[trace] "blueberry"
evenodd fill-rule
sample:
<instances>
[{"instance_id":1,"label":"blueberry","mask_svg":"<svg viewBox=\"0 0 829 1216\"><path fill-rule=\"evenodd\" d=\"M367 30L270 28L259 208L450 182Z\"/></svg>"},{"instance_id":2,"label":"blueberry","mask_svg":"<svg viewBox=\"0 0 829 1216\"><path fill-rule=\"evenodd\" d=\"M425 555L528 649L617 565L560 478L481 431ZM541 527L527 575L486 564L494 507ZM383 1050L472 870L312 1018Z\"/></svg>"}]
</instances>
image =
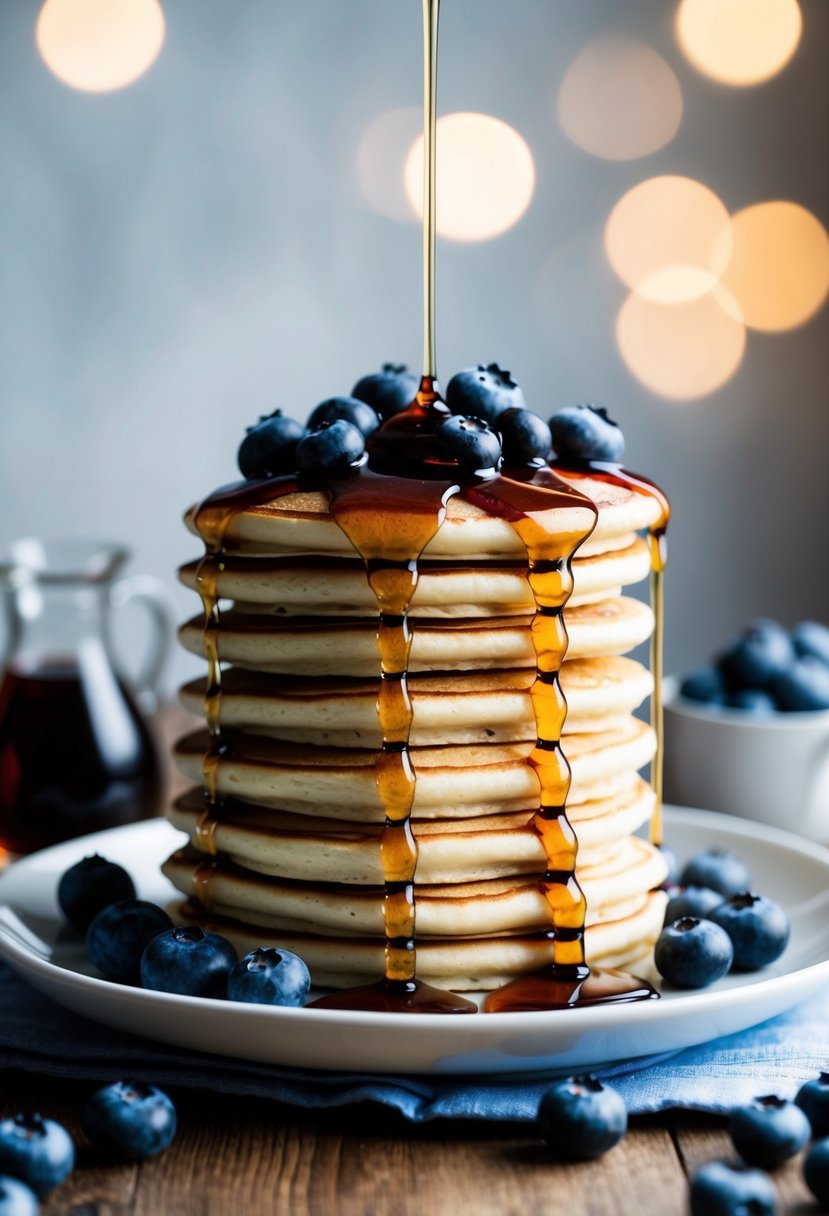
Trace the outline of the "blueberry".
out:
<instances>
[{"instance_id":1,"label":"blueberry","mask_svg":"<svg viewBox=\"0 0 829 1216\"><path fill-rule=\"evenodd\" d=\"M686 916L675 921L664 928L656 944L654 957L656 966L661 975L674 986L687 989L706 987L726 975L732 965L733 949L729 935L718 925L707 919Z\"/></svg>"},{"instance_id":2,"label":"blueberry","mask_svg":"<svg viewBox=\"0 0 829 1216\"><path fill-rule=\"evenodd\" d=\"M683 868L679 882L684 886L708 887L726 896L748 888L751 884L750 872L744 862L730 850L718 849L709 849L694 855Z\"/></svg>"},{"instance_id":3,"label":"blueberry","mask_svg":"<svg viewBox=\"0 0 829 1216\"><path fill-rule=\"evenodd\" d=\"M553 450L560 459L581 462L590 461L615 462L621 461L625 445L624 436L620 428L608 415L606 409L589 404L580 404L562 409L551 417L550 422Z\"/></svg>"},{"instance_id":4,"label":"blueberry","mask_svg":"<svg viewBox=\"0 0 829 1216\"><path fill-rule=\"evenodd\" d=\"M806 1155L803 1166L804 1179L809 1189L824 1209L829 1207L829 1137L815 1141Z\"/></svg>"},{"instance_id":5,"label":"blueberry","mask_svg":"<svg viewBox=\"0 0 829 1216\"><path fill-rule=\"evenodd\" d=\"M815 1137L821 1137L829 1135L829 1072L823 1072L817 1078L807 1081L802 1085L795 1098L795 1103L806 1113L812 1128L812 1132Z\"/></svg>"},{"instance_id":6,"label":"blueberry","mask_svg":"<svg viewBox=\"0 0 829 1216\"><path fill-rule=\"evenodd\" d=\"M226 939L214 933L206 932L197 926L175 927L155 937L148 945L141 960L141 980L145 988L184 995L219 998L226 996L228 976L238 959L234 948Z\"/></svg>"},{"instance_id":7,"label":"blueberry","mask_svg":"<svg viewBox=\"0 0 829 1216\"><path fill-rule=\"evenodd\" d=\"M556 1157L566 1160L588 1160L600 1156L621 1140L627 1129L627 1111L623 1100L617 1091L602 1083L593 1076L574 1076L555 1084L544 1092L539 1105L538 1116L541 1132Z\"/></svg>"},{"instance_id":8,"label":"blueberry","mask_svg":"<svg viewBox=\"0 0 829 1216\"><path fill-rule=\"evenodd\" d=\"M86 937L86 949L90 960L106 979L137 986L140 985L140 962L143 951L154 937L171 927L172 921L162 909L151 903L135 899L128 899L110 905L97 914L90 924Z\"/></svg>"},{"instance_id":9,"label":"blueberry","mask_svg":"<svg viewBox=\"0 0 829 1216\"><path fill-rule=\"evenodd\" d=\"M75 1149L71 1138L63 1126L38 1114L30 1115L19 1114L13 1118L0 1120L0 1173L7 1173L19 1179L40 1196L54 1189L71 1173L75 1163Z\"/></svg>"},{"instance_id":10,"label":"blueberry","mask_svg":"<svg viewBox=\"0 0 829 1216\"><path fill-rule=\"evenodd\" d=\"M812 656L796 659L787 671L777 677L773 685L773 690L782 710L792 712L811 712L829 709L829 667L822 660Z\"/></svg>"},{"instance_id":11,"label":"blueberry","mask_svg":"<svg viewBox=\"0 0 829 1216\"><path fill-rule=\"evenodd\" d=\"M667 866L668 872L662 886L666 889L670 886L676 885L679 873L678 861L673 850L664 844L659 846L660 853Z\"/></svg>"},{"instance_id":12,"label":"blueberry","mask_svg":"<svg viewBox=\"0 0 829 1216\"><path fill-rule=\"evenodd\" d=\"M296 458L298 468L302 470L328 473L343 472L358 465L365 453L365 440L361 431L351 423L341 419L332 422L324 423L301 439L297 447Z\"/></svg>"},{"instance_id":13,"label":"blueberry","mask_svg":"<svg viewBox=\"0 0 829 1216\"><path fill-rule=\"evenodd\" d=\"M791 632L791 636L794 648L798 656L804 657L809 656L819 659L829 666L829 627L818 622L812 621L804 621L796 625Z\"/></svg>"},{"instance_id":14,"label":"blueberry","mask_svg":"<svg viewBox=\"0 0 829 1216\"><path fill-rule=\"evenodd\" d=\"M756 716L766 716L777 713L778 707L776 700L768 691L757 689L740 689L731 695L728 700L728 704L733 708L738 709L749 715Z\"/></svg>"},{"instance_id":15,"label":"blueberry","mask_svg":"<svg viewBox=\"0 0 829 1216\"><path fill-rule=\"evenodd\" d=\"M739 1154L746 1162L768 1169L774 1169L800 1151L810 1139L811 1130L808 1118L794 1103L772 1095L752 1099L749 1103L734 1110L731 1116L729 1127L732 1140Z\"/></svg>"},{"instance_id":16,"label":"blueberry","mask_svg":"<svg viewBox=\"0 0 829 1216\"><path fill-rule=\"evenodd\" d=\"M691 885L686 887L679 886L670 895L665 917L665 924L669 924L676 920L684 917L707 918L713 909L721 904L723 899L722 893L709 888Z\"/></svg>"},{"instance_id":17,"label":"blueberry","mask_svg":"<svg viewBox=\"0 0 829 1216\"><path fill-rule=\"evenodd\" d=\"M337 421L345 421L358 429L365 438L378 428L380 421L377 411L363 401L354 397L334 397L321 402L311 413L308 420L308 429L314 431L323 423L333 423Z\"/></svg>"},{"instance_id":18,"label":"blueberry","mask_svg":"<svg viewBox=\"0 0 829 1216\"><path fill-rule=\"evenodd\" d=\"M510 465L521 465L546 461L550 454L551 438L549 427L539 416L529 409L517 407L510 407L499 414L494 425L501 437L505 464Z\"/></svg>"},{"instance_id":19,"label":"blueberry","mask_svg":"<svg viewBox=\"0 0 829 1216\"><path fill-rule=\"evenodd\" d=\"M690 1188L690 1206L692 1216L775 1216L778 1210L775 1189L767 1174L760 1170L722 1161L714 1161L701 1166L692 1177Z\"/></svg>"},{"instance_id":20,"label":"blueberry","mask_svg":"<svg viewBox=\"0 0 829 1216\"><path fill-rule=\"evenodd\" d=\"M290 951L271 948L261 948L249 953L234 966L229 976L227 993L230 1000L259 1004L286 1006L302 1006L310 988L310 977L308 969L303 960Z\"/></svg>"},{"instance_id":21,"label":"blueberry","mask_svg":"<svg viewBox=\"0 0 829 1216\"><path fill-rule=\"evenodd\" d=\"M40 1210L38 1199L32 1190L18 1179L10 1176L0 1176L0 1216L37 1216Z\"/></svg>"},{"instance_id":22,"label":"blueberry","mask_svg":"<svg viewBox=\"0 0 829 1216\"><path fill-rule=\"evenodd\" d=\"M775 961L783 952L788 942L790 928L787 915L779 905L766 897L743 892L731 896L710 913L710 918L724 929L731 939L734 949L734 969L742 971L755 971Z\"/></svg>"},{"instance_id":23,"label":"blueberry","mask_svg":"<svg viewBox=\"0 0 829 1216\"><path fill-rule=\"evenodd\" d=\"M712 705L726 705L726 686L721 673L716 667L705 666L697 669L688 674L682 681L680 687L680 693L683 697L699 702Z\"/></svg>"},{"instance_id":24,"label":"blueberry","mask_svg":"<svg viewBox=\"0 0 829 1216\"><path fill-rule=\"evenodd\" d=\"M794 660L794 650L788 634L776 621L765 619L758 619L751 623L727 652L721 657L720 666L727 681L736 688L769 688L777 678L786 672Z\"/></svg>"},{"instance_id":25,"label":"blueberry","mask_svg":"<svg viewBox=\"0 0 829 1216\"><path fill-rule=\"evenodd\" d=\"M271 415L262 417L257 424L249 428L238 450L237 459L239 468L243 476L248 479L269 478L293 472L296 468L296 451L298 442L305 433L305 428L296 420L282 415L279 409Z\"/></svg>"},{"instance_id":26,"label":"blueberry","mask_svg":"<svg viewBox=\"0 0 829 1216\"><path fill-rule=\"evenodd\" d=\"M436 431L436 438L440 446L447 454L456 459L461 467L471 470L484 470L498 467L501 456L501 444L498 436L483 419L454 415L441 422Z\"/></svg>"},{"instance_id":27,"label":"blueberry","mask_svg":"<svg viewBox=\"0 0 829 1216\"><path fill-rule=\"evenodd\" d=\"M381 371L364 376L354 385L351 396L369 404L384 420L407 408L414 400L420 385L420 377L413 373L409 372L405 364L384 363Z\"/></svg>"},{"instance_id":28,"label":"blueberry","mask_svg":"<svg viewBox=\"0 0 829 1216\"><path fill-rule=\"evenodd\" d=\"M115 1082L99 1090L89 1099L82 1113L82 1124L84 1131L93 1145L108 1154L123 1160L136 1160L154 1156L168 1147L177 1132L177 1117L175 1107L167 1095L156 1087L136 1080Z\"/></svg>"},{"instance_id":29,"label":"blueberry","mask_svg":"<svg viewBox=\"0 0 829 1216\"><path fill-rule=\"evenodd\" d=\"M131 876L120 866L96 854L85 857L67 870L60 879L57 892L58 901L64 915L71 925L83 934L97 913L112 903L135 897L135 889Z\"/></svg>"},{"instance_id":30,"label":"blueberry","mask_svg":"<svg viewBox=\"0 0 829 1216\"><path fill-rule=\"evenodd\" d=\"M509 373L493 363L462 370L449 381L446 392L446 402L452 413L481 419L494 425L503 411L512 407L523 408L525 404L522 390Z\"/></svg>"}]
</instances>

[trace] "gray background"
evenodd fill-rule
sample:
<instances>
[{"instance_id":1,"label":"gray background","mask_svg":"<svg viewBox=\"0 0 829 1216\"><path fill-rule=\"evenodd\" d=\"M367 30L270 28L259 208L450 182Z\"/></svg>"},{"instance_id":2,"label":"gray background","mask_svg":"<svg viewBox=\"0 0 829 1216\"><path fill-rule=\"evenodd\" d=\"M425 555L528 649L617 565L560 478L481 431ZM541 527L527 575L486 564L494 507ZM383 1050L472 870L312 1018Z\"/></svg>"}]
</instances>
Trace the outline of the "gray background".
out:
<instances>
[{"instance_id":1,"label":"gray background","mask_svg":"<svg viewBox=\"0 0 829 1216\"><path fill-rule=\"evenodd\" d=\"M73 532L122 538L136 550L134 567L166 580L182 616L196 607L174 583L174 566L196 553L179 520L185 505L235 474L235 451L245 425L277 405L301 418L321 397L348 391L356 378L388 358L417 364L420 356L419 238L416 227L381 218L363 200L354 171L363 129L380 111L420 103L420 4L415 0L164 0L168 38L150 74L123 92L94 96L67 89L46 70L33 47L33 0L1 0L0 22L0 546L20 534ZM531 144L538 173L537 193L525 220L497 241L439 247L438 355L444 381L460 367L492 358L513 369L539 412L583 399L604 402L627 431L629 465L658 479L673 500L667 646L669 670L695 663L754 614L829 618L826 355L828 309L798 330L772 337L750 332L744 366L723 389L700 401L675 404L652 395L630 376L616 351L612 327L625 290L609 270L602 249L602 229L613 204L631 184L658 173L683 173L706 181L732 209L779 196L799 201L828 225L826 55L829 48L829 3L803 0L804 36L790 67L765 85L744 90L721 87L695 73L675 46L669 0L443 0L440 110L482 110L510 121ZM601 30L640 36L668 59L683 86L685 113L675 141L650 157L616 164L592 158L570 145L554 119L557 85L576 52ZM176 676L191 669L179 655Z\"/></svg>"}]
</instances>

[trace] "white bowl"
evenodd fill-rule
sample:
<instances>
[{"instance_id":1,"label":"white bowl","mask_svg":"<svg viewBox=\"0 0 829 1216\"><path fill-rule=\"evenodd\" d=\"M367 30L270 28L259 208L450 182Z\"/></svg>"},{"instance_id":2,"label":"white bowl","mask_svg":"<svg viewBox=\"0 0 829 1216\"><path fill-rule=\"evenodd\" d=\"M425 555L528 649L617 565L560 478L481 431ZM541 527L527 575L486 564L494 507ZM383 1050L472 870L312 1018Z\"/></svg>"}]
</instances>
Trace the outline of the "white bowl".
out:
<instances>
[{"instance_id":1,"label":"white bowl","mask_svg":"<svg viewBox=\"0 0 829 1216\"><path fill-rule=\"evenodd\" d=\"M678 679L665 680L665 799L671 803L714 809L792 831L821 843L829 843L829 711L751 715L741 710L710 707L680 696Z\"/></svg>"}]
</instances>

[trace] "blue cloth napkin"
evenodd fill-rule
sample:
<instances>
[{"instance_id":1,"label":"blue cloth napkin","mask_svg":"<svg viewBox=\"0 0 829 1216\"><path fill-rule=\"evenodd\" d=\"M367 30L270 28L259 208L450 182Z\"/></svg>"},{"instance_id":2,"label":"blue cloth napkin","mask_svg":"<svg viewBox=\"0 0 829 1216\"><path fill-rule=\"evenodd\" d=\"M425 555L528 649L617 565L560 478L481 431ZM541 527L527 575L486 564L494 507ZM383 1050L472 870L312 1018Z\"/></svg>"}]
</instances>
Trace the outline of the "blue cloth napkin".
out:
<instances>
[{"instance_id":1,"label":"blue cloth napkin","mask_svg":"<svg viewBox=\"0 0 829 1216\"><path fill-rule=\"evenodd\" d=\"M103 1027L69 1012L33 990L4 965L0 964L0 1070L16 1070L61 1078L103 1083L128 1076L164 1086L255 1096L315 1110L369 1101L392 1107L414 1122L448 1117L493 1120L534 1120L541 1094L549 1082L549 1075L443 1078L326 1073L264 1065L170 1047ZM620 1064L598 1073L621 1093L631 1114L649 1113L679 1107L724 1114L757 1094L775 1093L791 1098L803 1081L829 1069L829 986L816 998L755 1028L695 1048Z\"/></svg>"}]
</instances>

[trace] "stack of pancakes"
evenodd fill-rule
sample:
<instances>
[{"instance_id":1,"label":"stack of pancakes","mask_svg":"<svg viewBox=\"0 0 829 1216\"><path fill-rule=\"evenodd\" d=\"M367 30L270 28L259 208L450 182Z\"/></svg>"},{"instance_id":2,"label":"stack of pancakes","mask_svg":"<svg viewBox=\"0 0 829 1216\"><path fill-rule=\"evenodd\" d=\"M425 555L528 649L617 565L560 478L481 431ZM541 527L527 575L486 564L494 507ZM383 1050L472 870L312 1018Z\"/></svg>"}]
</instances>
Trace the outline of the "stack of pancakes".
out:
<instances>
[{"instance_id":1,"label":"stack of pancakes","mask_svg":"<svg viewBox=\"0 0 829 1216\"><path fill-rule=\"evenodd\" d=\"M218 712L224 746L213 749L206 729L187 736L177 747L177 763L195 785L171 810L171 819L191 840L164 865L165 874L203 910L201 920L245 950L268 944L294 950L306 960L317 985L338 987L367 982L384 974L383 877L378 838L385 818L373 771L382 741L378 721L377 605L361 560L331 517L326 494L298 491L234 514L213 576L223 604L216 644L224 667ZM416 879L417 975L426 981L461 990L493 988L550 960L549 909L538 883L546 861L540 840L528 823L539 802L538 778L528 759L537 738L530 689L536 674L526 550L509 523L453 497L442 524L422 555L410 618L412 636L408 685L414 710L409 749L417 780L411 820L419 851ZM654 619L648 606L623 594L623 588L648 577L649 549L638 533L659 517L656 502L627 488L582 476L576 486L599 507L597 526L573 561L574 591L564 613L570 643L559 678L569 706L561 747L573 771L566 811L579 840L576 875L587 899L586 952L590 964L646 970L663 919L665 864L659 851L635 835L653 811L654 792L637 774L654 753L654 732L632 714L652 690L650 672L624 655L650 636ZM182 626L181 641L192 652L205 655L205 621L201 614ZM184 687L181 699L196 713L204 713L205 681ZM198 561L182 570L183 582L196 589ZM572 509L562 509L562 530L572 528ZM207 784L216 796L205 811Z\"/></svg>"}]
</instances>

